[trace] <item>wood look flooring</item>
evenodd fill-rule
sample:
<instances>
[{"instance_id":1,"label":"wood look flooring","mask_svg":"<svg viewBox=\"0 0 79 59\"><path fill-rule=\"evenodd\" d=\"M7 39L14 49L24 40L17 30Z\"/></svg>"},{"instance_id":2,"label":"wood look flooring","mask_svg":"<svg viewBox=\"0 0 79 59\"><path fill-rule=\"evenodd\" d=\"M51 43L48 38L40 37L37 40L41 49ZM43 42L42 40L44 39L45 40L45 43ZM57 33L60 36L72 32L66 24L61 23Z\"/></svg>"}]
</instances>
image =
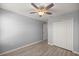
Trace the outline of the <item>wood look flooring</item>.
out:
<instances>
[{"instance_id":1,"label":"wood look flooring","mask_svg":"<svg viewBox=\"0 0 79 59\"><path fill-rule=\"evenodd\" d=\"M47 44L47 41L43 41L41 42L40 42L36 44L23 48L13 52L2 55L5 56L79 56L77 54L73 53L70 51L56 46L51 46Z\"/></svg>"}]
</instances>

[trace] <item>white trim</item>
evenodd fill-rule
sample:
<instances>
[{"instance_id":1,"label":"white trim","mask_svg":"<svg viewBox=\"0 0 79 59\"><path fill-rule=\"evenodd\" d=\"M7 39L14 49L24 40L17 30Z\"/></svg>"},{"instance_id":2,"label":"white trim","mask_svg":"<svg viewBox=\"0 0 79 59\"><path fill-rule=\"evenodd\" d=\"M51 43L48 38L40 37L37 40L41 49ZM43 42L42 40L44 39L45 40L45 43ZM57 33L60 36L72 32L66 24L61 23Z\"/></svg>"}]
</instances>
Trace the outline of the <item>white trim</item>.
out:
<instances>
[{"instance_id":1,"label":"white trim","mask_svg":"<svg viewBox=\"0 0 79 59\"><path fill-rule=\"evenodd\" d=\"M74 53L79 55L79 52L75 51L71 51Z\"/></svg>"},{"instance_id":2,"label":"white trim","mask_svg":"<svg viewBox=\"0 0 79 59\"><path fill-rule=\"evenodd\" d=\"M27 45L19 47L15 49L9 50L2 53L0 55L6 54L12 52L23 48L26 47L36 44L42 41L42 40L35 42L27 44Z\"/></svg>"},{"instance_id":3,"label":"white trim","mask_svg":"<svg viewBox=\"0 0 79 59\"><path fill-rule=\"evenodd\" d=\"M55 45L52 43L48 42L48 45Z\"/></svg>"}]
</instances>

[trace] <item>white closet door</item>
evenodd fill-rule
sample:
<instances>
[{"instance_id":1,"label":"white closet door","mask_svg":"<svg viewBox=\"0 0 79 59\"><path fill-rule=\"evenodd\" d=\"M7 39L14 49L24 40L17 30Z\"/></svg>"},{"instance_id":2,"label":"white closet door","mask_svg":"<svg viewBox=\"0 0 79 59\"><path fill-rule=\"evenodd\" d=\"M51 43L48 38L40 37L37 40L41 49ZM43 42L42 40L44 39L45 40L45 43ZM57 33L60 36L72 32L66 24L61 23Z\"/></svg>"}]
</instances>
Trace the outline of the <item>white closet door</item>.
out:
<instances>
[{"instance_id":1,"label":"white closet door","mask_svg":"<svg viewBox=\"0 0 79 59\"><path fill-rule=\"evenodd\" d=\"M72 20L65 20L58 22L54 22L53 25L53 44L55 45L66 49L71 50L73 49L73 39L72 41L73 37L73 29L72 31L73 27L73 23Z\"/></svg>"}]
</instances>

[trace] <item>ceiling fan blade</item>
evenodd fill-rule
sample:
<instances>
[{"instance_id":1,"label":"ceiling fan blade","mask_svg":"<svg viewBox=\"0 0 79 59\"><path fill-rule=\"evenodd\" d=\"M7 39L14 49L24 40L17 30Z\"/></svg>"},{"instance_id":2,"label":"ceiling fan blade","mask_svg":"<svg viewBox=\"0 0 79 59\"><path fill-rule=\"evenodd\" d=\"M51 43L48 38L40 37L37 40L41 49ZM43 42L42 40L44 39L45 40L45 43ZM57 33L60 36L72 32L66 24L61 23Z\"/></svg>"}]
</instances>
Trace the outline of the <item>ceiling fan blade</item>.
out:
<instances>
[{"instance_id":1,"label":"ceiling fan blade","mask_svg":"<svg viewBox=\"0 0 79 59\"><path fill-rule=\"evenodd\" d=\"M46 7L47 10L54 6L54 4L52 3L50 4Z\"/></svg>"},{"instance_id":2,"label":"ceiling fan blade","mask_svg":"<svg viewBox=\"0 0 79 59\"><path fill-rule=\"evenodd\" d=\"M35 12L30 12L30 14L33 14L37 12Z\"/></svg>"},{"instance_id":3,"label":"ceiling fan blade","mask_svg":"<svg viewBox=\"0 0 79 59\"><path fill-rule=\"evenodd\" d=\"M46 14L52 15L52 13L50 12L46 12Z\"/></svg>"},{"instance_id":4,"label":"ceiling fan blade","mask_svg":"<svg viewBox=\"0 0 79 59\"><path fill-rule=\"evenodd\" d=\"M33 3L30 4L37 9L39 8Z\"/></svg>"}]
</instances>

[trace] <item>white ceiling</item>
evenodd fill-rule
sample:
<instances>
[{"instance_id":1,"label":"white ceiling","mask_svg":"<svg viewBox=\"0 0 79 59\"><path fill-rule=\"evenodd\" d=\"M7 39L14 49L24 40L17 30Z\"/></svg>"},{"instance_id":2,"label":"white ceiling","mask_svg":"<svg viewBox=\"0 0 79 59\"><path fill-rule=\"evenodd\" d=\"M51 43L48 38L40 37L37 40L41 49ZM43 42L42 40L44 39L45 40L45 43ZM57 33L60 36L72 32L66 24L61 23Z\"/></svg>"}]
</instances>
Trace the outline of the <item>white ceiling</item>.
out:
<instances>
[{"instance_id":1,"label":"white ceiling","mask_svg":"<svg viewBox=\"0 0 79 59\"><path fill-rule=\"evenodd\" d=\"M0 7L14 12L24 15L28 17L30 17L34 19L45 21L47 21L48 18L56 16L61 15L65 13L71 12L79 10L79 6L78 8L79 4L77 3L55 3L54 7L53 7L48 11L50 11L54 14L50 15L44 15L43 17L39 17L38 14L30 14L31 11L34 11L34 7L30 5L32 4L29 3L2 3L1 5L0 3ZM38 4L38 3L35 5L45 5L45 6L49 4L49 3Z\"/></svg>"}]
</instances>

